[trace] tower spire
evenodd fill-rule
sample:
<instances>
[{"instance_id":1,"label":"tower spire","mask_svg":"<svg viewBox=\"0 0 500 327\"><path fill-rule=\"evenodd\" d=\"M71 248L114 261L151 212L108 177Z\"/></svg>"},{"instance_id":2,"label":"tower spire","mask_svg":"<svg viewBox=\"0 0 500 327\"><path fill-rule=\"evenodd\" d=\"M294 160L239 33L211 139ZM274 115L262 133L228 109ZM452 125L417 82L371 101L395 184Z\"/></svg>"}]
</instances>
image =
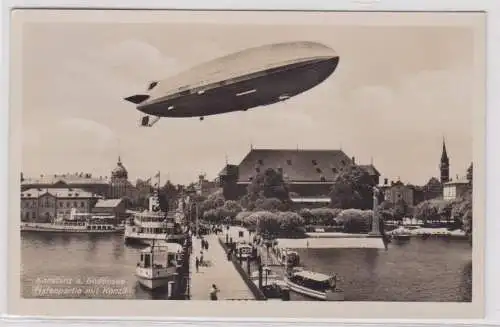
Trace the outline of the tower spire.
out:
<instances>
[{"instance_id":1,"label":"tower spire","mask_svg":"<svg viewBox=\"0 0 500 327\"><path fill-rule=\"evenodd\" d=\"M445 144L445 139L443 136L442 151L441 158L439 167L440 169L440 177L441 183L445 183L449 181L450 180L449 175L449 158L447 154L446 143Z\"/></svg>"}]
</instances>

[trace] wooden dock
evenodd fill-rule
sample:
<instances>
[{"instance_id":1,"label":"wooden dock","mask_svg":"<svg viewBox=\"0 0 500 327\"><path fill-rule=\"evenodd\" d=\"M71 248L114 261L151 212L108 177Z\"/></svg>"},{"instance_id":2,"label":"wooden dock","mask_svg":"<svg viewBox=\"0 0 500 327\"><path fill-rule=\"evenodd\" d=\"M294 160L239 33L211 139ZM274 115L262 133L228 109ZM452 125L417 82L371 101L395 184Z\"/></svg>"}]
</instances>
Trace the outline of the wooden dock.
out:
<instances>
[{"instance_id":1,"label":"wooden dock","mask_svg":"<svg viewBox=\"0 0 500 327\"><path fill-rule=\"evenodd\" d=\"M191 256L190 277L190 296L191 300L210 300L209 294L212 284L216 284L220 291L218 295L218 300L255 300L254 295L243 280L231 261L228 261L225 251L220 244L216 235L211 234L204 237L209 243L209 249L203 252L203 259L207 262L207 266L200 266L198 272L196 272L195 259L200 257L201 245L201 240L193 237L193 251Z\"/></svg>"}]
</instances>

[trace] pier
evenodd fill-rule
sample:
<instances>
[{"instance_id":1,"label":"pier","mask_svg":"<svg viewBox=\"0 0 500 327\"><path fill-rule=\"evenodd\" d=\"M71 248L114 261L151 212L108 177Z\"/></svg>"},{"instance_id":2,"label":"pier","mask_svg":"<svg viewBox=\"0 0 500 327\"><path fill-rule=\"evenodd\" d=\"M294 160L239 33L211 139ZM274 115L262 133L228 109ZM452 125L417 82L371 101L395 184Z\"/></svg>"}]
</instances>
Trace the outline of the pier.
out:
<instances>
[{"instance_id":1,"label":"pier","mask_svg":"<svg viewBox=\"0 0 500 327\"><path fill-rule=\"evenodd\" d=\"M201 240L193 237L193 251L191 257L190 275L191 277L190 300L209 300L209 292L213 283L220 289L218 296L218 300L256 300L253 294L234 267L232 262L227 260L226 253L220 244L216 235L212 234L204 237L209 242L209 249L203 251L203 257L208 266L200 265L199 272L196 272L195 259L200 257L201 245Z\"/></svg>"}]
</instances>

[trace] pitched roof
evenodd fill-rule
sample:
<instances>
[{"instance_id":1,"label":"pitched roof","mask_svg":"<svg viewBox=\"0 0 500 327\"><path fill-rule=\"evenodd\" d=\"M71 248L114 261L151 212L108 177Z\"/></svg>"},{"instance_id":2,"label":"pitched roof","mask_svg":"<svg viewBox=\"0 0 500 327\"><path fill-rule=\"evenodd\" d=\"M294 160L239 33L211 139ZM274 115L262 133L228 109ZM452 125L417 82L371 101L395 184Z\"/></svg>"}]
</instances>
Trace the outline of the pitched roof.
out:
<instances>
[{"instance_id":1,"label":"pitched roof","mask_svg":"<svg viewBox=\"0 0 500 327\"><path fill-rule=\"evenodd\" d=\"M123 200L121 199L107 199L105 200L101 199L96 203L95 208L114 208L118 206Z\"/></svg>"},{"instance_id":2,"label":"pitched roof","mask_svg":"<svg viewBox=\"0 0 500 327\"><path fill-rule=\"evenodd\" d=\"M37 198L43 195L48 194L58 198L92 198L95 196L90 192L88 192L81 189L76 189L64 188L60 189L56 188L43 189L37 188L32 188L21 192L21 198Z\"/></svg>"},{"instance_id":3,"label":"pitched roof","mask_svg":"<svg viewBox=\"0 0 500 327\"><path fill-rule=\"evenodd\" d=\"M370 164L368 165L359 165L359 167L360 167L366 171L370 176L379 176L381 175L379 171L372 165L374 164Z\"/></svg>"},{"instance_id":4,"label":"pitched roof","mask_svg":"<svg viewBox=\"0 0 500 327\"><path fill-rule=\"evenodd\" d=\"M352 160L341 150L301 150L293 149L289 150L271 149L252 149L241 162L239 165L239 182L247 182L256 174L270 168L274 169L281 170L285 179L297 182L320 181L322 176L327 181L333 181L336 176L346 167L352 164Z\"/></svg>"},{"instance_id":5,"label":"pitched roof","mask_svg":"<svg viewBox=\"0 0 500 327\"><path fill-rule=\"evenodd\" d=\"M60 175L56 174L52 175L43 175L38 178L24 178L21 184L24 185L33 185L31 184L40 185L53 185L60 182L68 185L75 184L108 184L110 180L105 177L99 177L101 178L92 177L90 174L64 174Z\"/></svg>"}]
</instances>

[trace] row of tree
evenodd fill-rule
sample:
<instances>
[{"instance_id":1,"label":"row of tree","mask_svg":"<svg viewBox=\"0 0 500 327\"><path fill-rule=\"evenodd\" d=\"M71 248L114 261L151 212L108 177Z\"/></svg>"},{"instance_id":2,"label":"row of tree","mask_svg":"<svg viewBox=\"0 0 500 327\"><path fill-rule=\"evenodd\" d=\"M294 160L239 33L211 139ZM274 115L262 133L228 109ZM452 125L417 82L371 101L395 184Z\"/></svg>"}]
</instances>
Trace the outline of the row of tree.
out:
<instances>
[{"instance_id":1,"label":"row of tree","mask_svg":"<svg viewBox=\"0 0 500 327\"><path fill-rule=\"evenodd\" d=\"M350 233L369 233L373 217L373 212L369 210L350 209L334 211L329 211L329 209L313 209L313 211L302 210L298 213L289 211L280 212L260 211L242 211L236 215L234 222L252 230L256 230L262 233L275 237L282 236L288 237L300 234L305 232L305 226L319 218L313 214L323 215L322 219L329 219L328 223L334 225L340 226L343 232ZM335 217L331 218L333 214Z\"/></svg>"}]
</instances>

